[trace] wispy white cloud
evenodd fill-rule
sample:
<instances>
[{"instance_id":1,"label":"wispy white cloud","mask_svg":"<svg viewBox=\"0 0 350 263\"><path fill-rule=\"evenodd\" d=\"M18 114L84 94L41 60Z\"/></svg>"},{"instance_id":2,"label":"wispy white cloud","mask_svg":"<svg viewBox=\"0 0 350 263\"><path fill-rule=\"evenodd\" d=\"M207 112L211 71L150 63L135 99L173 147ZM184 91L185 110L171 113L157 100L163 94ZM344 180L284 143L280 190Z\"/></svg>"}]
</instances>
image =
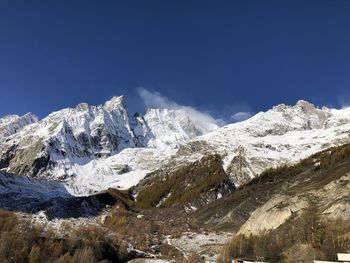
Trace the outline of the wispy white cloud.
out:
<instances>
[{"instance_id":1,"label":"wispy white cloud","mask_svg":"<svg viewBox=\"0 0 350 263\"><path fill-rule=\"evenodd\" d=\"M150 108L159 108L176 109L183 106L178 105L176 102L170 100L166 97L161 95L160 93L155 91L153 92L146 89L142 87L138 87L137 91L139 95L142 99L146 106Z\"/></svg>"},{"instance_id":2,"label":"wispy white cloud","mask_svg":"<svg viewBox=\"0 0 350 263\"><path fill-rule=\"evenodd\" d=\"M196 126L198 128L204 133L211 131L225 124L225 122L221 119L216 119L207 112L201 112L193 107L180 105L174 101L173 101L162 95L158 92L153 92L141 87L136 90L142 99L145 104L148 108L162 108L179 110L183 110L188 115L191 120Z\"/></svg>"},{"instance_id":3,"label":"wispy white cloud","mask_svg":"<svg viewBox=\"0 0 350 263\"><path fill-rule=\"evenodd\" d=\"M350 93L347 91L343 91L339 94L341 95L337 95L337 101L341 108L346 108L350 106Z\"/></svg>"},{"instance_id":4,"label":"wispy white cloud","mask_svg":"<svg viewBox=\"0 0 350 263\"><path fill-rule=\"evenodd\" d=\"M232 120L236 122L243 121L249 118L255 114L251 112L243 112L241 111L236 113L231 116Z\"/></svg>"}]
</instances>

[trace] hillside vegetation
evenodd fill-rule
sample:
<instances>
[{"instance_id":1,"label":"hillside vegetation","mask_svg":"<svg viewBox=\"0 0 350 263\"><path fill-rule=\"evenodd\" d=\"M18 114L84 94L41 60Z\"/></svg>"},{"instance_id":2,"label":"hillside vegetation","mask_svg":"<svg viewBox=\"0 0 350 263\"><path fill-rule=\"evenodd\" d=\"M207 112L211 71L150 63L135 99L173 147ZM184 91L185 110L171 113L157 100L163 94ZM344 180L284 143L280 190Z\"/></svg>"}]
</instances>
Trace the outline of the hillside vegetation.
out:
<instances>
[{"instance_id":1,"label":"hillside vegetation","mask_svg":"<svg viewBox=\"0 0 350 263\"><path fill-rule=\"evenodd\" d=\"M109 190L94 196L99 201L112 206L102 223L95 226L82 226L76 229L68 228L64 235L59 236L48 229L24 221L11 212L0 211L0 262L76 262L124 262L139 255L131 255L127 248L131 244L136 249L160 255L160 257L181 262L184 258L181 252L168 244L164 244L164 237L169 236L175 238L187 231L198 232L204 229L209 231L224 230L235 232L242 231L223 249L218 262L226 262L233 257L242 257L267 260L271 262L292 262L293 255L306 260L313 254L322 259L333 260L336 252L350 251L350 221L346 218L331 218L328 209L335 204L345 204L345 210L349 200L339 193L335 199L329 189L348 186L350 181L343 177L350 171L350 143L318 153L292 166L283 166L269 169L247 184L239 188L235 189L222 167L221 157L217 155L207 156L196 162L169 172L159 170L147 176L138 187L127 191ZM288 207L293 197L309 204L295 211L281 224L269 230L249 235L250 227L243 227L256 211L272 200L276 200L276 196L283 196L284 200L273 207L277 212Z\"/></svg>"},{"instance_id":2,"label":"hillside vegetation","mask_svg":"<svg viewBox=\"0 0 350 263\"><path fill-rule=\"evenodd\" d=\"M221 158L219 155L209 155L194 163L171 172L157 171L151 174L140 184L137 196L137 205L143 208L158 207L189 206L189 205L197 207L216 200L219 193L225 195L232 191L234 188L231 182L222 167Z\"/></svg>"},{"instance_id":3,"label":"hillside vegetation","mask_svg":"<svg viewBox=\"0 0 350 263\"><path fill-rule=\"evenodd\" d=\"M285 166L269 169L248 184L238 189L226 197L211 204L208 209L198 211L195 216L197 223L202 223L214 229L224 229L236 232L240 231L229 244L227 244L221 253L218 262L230 262L231 258L237 257L275 262L299 262L311 262L315 258L326 260L336 260L336 253L343 252L350 252L350 218L347 212L349 202L347 198L349 181L347 179L350 168L350 143L339 147L334 147L316 154L292 166ZM294 211L283 223L272 229L251 234L247 230L247 219L251 220L252 225L262 223L251 219L256 211L264 212L265 216L276 211L281 211L291 205L292 199L297 197L300 203L306 200L307 206ZM260 208L266 204L276 199L277 196L286 196L282 203L278 204L267 211ZM341 191L345 193L344 198Z\"/></svg>"},{"instance_id":4,"label":"hillside vegetation","mask_svg":"<svg viewBox=\"0 0 350 263\"><path fill-rule=\"evenodd\" d=\"M248 258L256 260L265 260L271 262L313 262L314 258L321 260L337 260L337 252L350 252L350 220L345 220L341 218L321 220L320 214L314 206L304 210L301 216L286 223L282 226L272 231L255 235L246 236L244 235L238 235L228 244L224 248L218 258L218 262L231 262L230 258Z\"/></svg>"},{"instance_id":5,"label":"hillside vegetation","mask_svg":"<svg viewBox=\"0 0 350 263\"><path fill-rule=\"evenodd\" d=\"M319 190L328 184L334 182L338 184L344 183L342 178L350 171L350 144L346 144L338 147L333 147L324 151L315 154L306 159L302 160L297 164L290 166L285 165L280 167L272 168L268 169L260 175L247 184L234 191L222 199L216 201L211 204L205 209L200 209L196 212L195 221L200 224L219 230L238 231L243 224L247 221L253 211L278 195L286 196L291 198L302 195L307 199L313 200L313 190ZM321 202L324 196L317 196Z\"/></svg>"},{"instance_id":6,"label":"hillside vegetation","mask_svg":"<svg viewBox=\"0 0 350 263\"><path fill-rule=\"evenodd\" d=\"M108 235L107 232L97 227L81 227L77 229L69 229L64 236L59 237L53 232L36 225L32 225L18 219L16 215L11 212L0 210L0 262L7 263L7 262L24 263L45 263L49 262L66 263L91 263L104 261L107 262L126 262L128 255L126 244L112 235Z\"/></svg>"}]
</instances>

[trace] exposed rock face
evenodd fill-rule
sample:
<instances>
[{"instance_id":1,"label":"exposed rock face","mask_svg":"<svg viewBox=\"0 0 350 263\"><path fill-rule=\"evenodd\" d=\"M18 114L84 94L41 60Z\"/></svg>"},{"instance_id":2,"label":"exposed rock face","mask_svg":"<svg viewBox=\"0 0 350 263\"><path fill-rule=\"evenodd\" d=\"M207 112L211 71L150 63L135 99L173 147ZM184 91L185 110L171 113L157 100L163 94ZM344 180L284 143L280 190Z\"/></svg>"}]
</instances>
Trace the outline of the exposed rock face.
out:
<instances>
[{"instance_id":1,"label":"exposed rock face","mask_svg":"<svg viewBox=\"0 0 350 263\"><path fill-rule=\"evenodd\" d=\"M257 235L262 234L267 231L275 229L286 222L292 215L297 213L301 211L309 205L308 201L303 199L302 197L296 196L292 197L288 196L282 196L276 195L263 205L254 211L249 218L239 230L238 234L243 234L248 236L251 234Z\"/></svg>"},{"instance_id":2,"label":"exposed rock face","mask_svg":"<svg viewBox=\"0 0 350 263\"><path fill-rule=\"evenodd\" d=\"M237 151L237 155L233 157L226 168L226 170L227 174L231 176L230 177L233 183L238 186L244 184L248 182L253 178L255 177L251 176L254 174L246 157L246 153L244 148L242 147L238 147Z\"/></svg>"},{"instance_id":3,"label":"exposed rock face","mask_svg":"<svg viewBox=\"0 0 350 263\"><path fill-rule=\"evenodd\" d=\"M317 200L321 200L320 204L322 209L322 214L327 217L331 217L335 219L339 217L342 217L346 219L350 218L350 199L349 195L350 191L350 174L346 173L341 177L337 180L331 182L326 185L322 188L314 191L312 193Z\"/></svg>"},{"instance_id":4,"label":"exposed rock face","mask_svg":"<svg viewBox=\"0 0 350 263\"><path fill-rule=\"evenodd\" d=\"M9 149L10 150L3 159L8 165L0 168L7 168L7 172L15 174L24 175L38 174L42 169L46 169L48 167L50 160L49 154L45 148L44 144L40 141L32 141L28 138L29 141L22 141L17 144L12 145ZM29 143L30 147L26 147ZM21 148L22 144L25 147Z\"/></svg>"},{"instance_id":5,"label":"exposed rock face","mask_svg":"<svg viewBox=\"0 0 350 263\"><path fill-rule=\"evenodd\" d=\"M245 224L240 228L239 233L247 235L251 234L257 234L274 229L285 223L290 218L299 214L313 202L317 203L319 209L323 217L329 217L335 219L339 217L346 219L350 219L350 205L349 201L350 183L350 174L346 174L318 189L316 188L310 189L292 197L288 195L275 195L267 202L253 212Z\"/></svg>"}]
</instances>

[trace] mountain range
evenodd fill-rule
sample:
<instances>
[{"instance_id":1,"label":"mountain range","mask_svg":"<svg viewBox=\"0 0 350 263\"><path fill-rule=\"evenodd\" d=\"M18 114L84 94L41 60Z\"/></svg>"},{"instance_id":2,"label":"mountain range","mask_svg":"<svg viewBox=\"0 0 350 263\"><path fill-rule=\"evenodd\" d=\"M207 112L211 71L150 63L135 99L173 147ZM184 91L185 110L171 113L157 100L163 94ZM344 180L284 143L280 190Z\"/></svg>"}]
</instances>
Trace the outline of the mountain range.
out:
<instances>
[{"instance_id":1,"label":"mountain range","mask_svg":"<svg viewBox=\"0 0 350 263\"><path fill-rule=\"evenodd\" d=\"M316 199L322 216L329 217L334 215L349 219L350 211L347 202L348 177L347 173L350 137L350 108L338 109L320 108L302 99L293 105L280 104L265 112L259 112L247 120L221 126L198 122L184 109L148 109L145 114L136 113L130 115L122 96L112 98L102 105L92 106L82 102L73 108L66 108L52 113L41 119L30 113L21 116L11 115L0 118L0 208L36 216L42 213L45 220L106 216L110 216L110 207L125 207L131 215L140 218L151 211L159 216L168 209L175 209L176 213L183 213L200 226L217 231L230 229L244 235L256 234L281 228ZM167 222L163 217L159 222Z\"/></svg>"},{"instance_id":2,"label":"mountain range","mask_svg":"<svg viewBox=\"0 0 350 263\"><path fill-rule=\"evenodd\" d=\"M114 97L102 105L92 106L82 103L73 108L68 108L52 113L40 120L31 113L21 116L11 115L0 118L0 128L1 140L0 167L4 172L36 178L43 178L61 181L72 195L88 195L112 187L120 189L127 189L137 184L149 173L161 169L172 169L192 163L207 155L215 153L220 155L223 167L233 183L238 186L248 182L267 168L294 163L324 149L349 142L349 133L350 108L340 110L324 108L320 109L305 101L299 101L293 106L280 104L265 112L259 112L248 120L220 127L214 125L207 131L195 124L184 110L148 109L145 115L137 113L130 116L124 102L124 97Z\"/></svg>"}]
</instances>

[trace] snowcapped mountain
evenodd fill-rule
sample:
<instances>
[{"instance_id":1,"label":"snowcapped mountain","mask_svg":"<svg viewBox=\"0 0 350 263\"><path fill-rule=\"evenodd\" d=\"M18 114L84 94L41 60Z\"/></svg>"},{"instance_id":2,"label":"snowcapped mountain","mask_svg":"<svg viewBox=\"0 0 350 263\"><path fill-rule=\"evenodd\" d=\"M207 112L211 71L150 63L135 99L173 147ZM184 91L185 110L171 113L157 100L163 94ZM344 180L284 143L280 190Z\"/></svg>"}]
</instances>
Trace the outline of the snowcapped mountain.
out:
<instances>
[{"instance_id":1,"label":"snowcapped mountain","mask_svg":"<svg viewBox=\"0 0 350 263\"><path fill-rule=\"evenodd\" d=\"M142 147L156 148L162 150L172 149L176 148L195 137L204 134L204 132L190 117L185 110L181 109L174 110L172 109L148 109L144 117L137 113L133 116L132 128L134 135L137 139ZM216 125L212 130L219 128Z\"/></svg>"},{"instance_id":2,"label":"snowcapped mountain","mask_svg":"<svg viewBox=\"0 0 350 263\"><path fill-rule=\"evenodd\" d=\"M0 120L5 140L1 140L0 168L7 172L34 177L42 177L63 181L70 193L76 195L87 195L110 187L126 189L139 183L149 173L161 169L173 170L199 160L210 154L219 154L223 161L223 168L237 186L247 182L267 168L296 162L314 153L331 146L350 142L350 108L340 110L324 108L320 109L305 101L298 101L295 106L279 105L266 112L261 112L246 121L227 125L221 128L213 127L212 131L205 134L184 110L149 109L145 115L137 114L130 117L125 105L123 96L114 97L102 105L94 106L82 103L73 108L69 108L54 112L39 121L30 114L26 117L8 117Z\"/></svg>"},{"instance_id":3,"label":"snowcapped mountain","mask_svg":"<svg viewBox=\"0 0 350 263\"><path fill-rule=\"evenodd\" d=\"M122 187L128 187L138 182L149 170L143 171L142 159L154 159L146 161L148 166L154 162L161 163L160 159L164 160L173 153L176 148L190 139L202 134L200 131L183 110L151 109L143 116L135 114L131 119L124 104L124 97L112 97L112 99L99 106L90 106L84 102L73 108L68 108L52 113L45 118L39 121L29 115L21 121L15 116L4 118L3 127L8 130L5 141L1 143L2 149L0 167L11 173L30 176L43 177L64 181L72 187L74 193L82 194L89 193L111 186L118 187L115 183L121 181ZM80 191L80 183L86 186ZM33 125L24 126L28 123Z\"/></svg>"},{"instance_id":4,"label":"snowcapped mountain","mask_svg":"<svg viewBox=\"0 0 350 263\"><path fill-rule=\"evenodd\" d=\"M311 155L317 152L335 145L340 145L350 141L350 108L338 110L325 108L319 109L312 104L300 99L295 106L289 106L282 104L274 107L266 112L261 112L245 121L225 126L213 132L195 138L187 144L189 148L193 145L204 145L194 153L200 156L210 151L218 152L223 158L225 170L231 177L235 184L239 185L248 181L258 175L267 168L294 163ZM194 155L193 150L190 155Z\"/></svg>"}]
</instances>

